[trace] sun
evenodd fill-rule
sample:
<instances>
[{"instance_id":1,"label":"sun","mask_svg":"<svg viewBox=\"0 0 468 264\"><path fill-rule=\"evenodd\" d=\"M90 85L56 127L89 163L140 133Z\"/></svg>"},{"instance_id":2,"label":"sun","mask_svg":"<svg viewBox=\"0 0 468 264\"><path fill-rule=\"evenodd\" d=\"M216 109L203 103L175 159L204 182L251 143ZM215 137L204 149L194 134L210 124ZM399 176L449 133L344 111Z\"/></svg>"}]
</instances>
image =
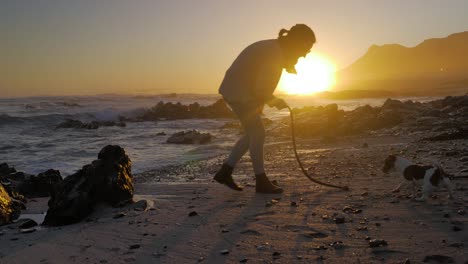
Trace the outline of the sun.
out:
<instances>
[{"instance_id":1,"label":"sun","mask_svg":"<svg viewBox=\"0 0 468 264\"><path fill-rule=\"evenodd\" d=\"M336 67L332 62L325 57L318 54L310 54L304 58L301 58L296 65L297 74L291 74L283 70L282 76L279 82L278 87L279 91L289 94L312 94L327 90L336 83L335 76Z\"/></svg>"}]
</instances>

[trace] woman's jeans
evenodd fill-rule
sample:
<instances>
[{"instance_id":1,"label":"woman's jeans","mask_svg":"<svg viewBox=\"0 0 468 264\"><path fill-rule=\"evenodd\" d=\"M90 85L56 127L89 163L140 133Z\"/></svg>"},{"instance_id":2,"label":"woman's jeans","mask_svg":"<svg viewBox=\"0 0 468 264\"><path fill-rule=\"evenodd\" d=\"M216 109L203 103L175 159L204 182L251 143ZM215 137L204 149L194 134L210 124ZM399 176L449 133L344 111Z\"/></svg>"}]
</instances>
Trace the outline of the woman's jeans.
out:
<instances>
[{"instance_id":1,"label":"woman's jeans","mask_svg":"<svg viewBox=\"0 0 468 264\"><path fill-rule=\"evenodd\" d=\"M239 103L227 102L230 107L239 119L243 129L244 129L244 135L236 142L226 162L229 166L234 167L245 153L249 150L255 175L265 173L264 168L264 154L263 149L265 138L265 131L261 117L263 105L259 105L258 103Z\"/></svg>"}]
</instances>

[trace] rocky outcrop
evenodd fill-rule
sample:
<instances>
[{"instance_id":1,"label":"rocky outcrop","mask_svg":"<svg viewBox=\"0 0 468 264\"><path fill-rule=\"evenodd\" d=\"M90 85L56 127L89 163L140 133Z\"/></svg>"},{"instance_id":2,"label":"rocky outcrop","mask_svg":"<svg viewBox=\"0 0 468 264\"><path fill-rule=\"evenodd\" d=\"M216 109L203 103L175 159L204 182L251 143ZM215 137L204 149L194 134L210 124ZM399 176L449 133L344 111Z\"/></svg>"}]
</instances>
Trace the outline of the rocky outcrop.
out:
<instances>
[{"instance_id":1,"label":"rocky outcrop","mask_svg":"<svg viewBox=\"0 0 468 264\"><path fill-rule=\"evenodd\" d=\"M55 186L63 180L59 170L50 169L46 171L41 173L36 176L30 175L23 180L17 187L18 192L19 192L27 197L49 197Z\"/></svg>"},{"instance_id":2,"label":"rocky outcrop","mask_svg":"<svg viewBox=\"0 0 468 264\"><path fill-rule=\"evenodd\" d=\"M89 123L85 123L78 120L71 119L67 119L67 120L57 125L55 129L66 128L87 129L98 129L99 127L108 126L113 126L124 127L127 125L123 122L107 121L93 121Z\"/></svg>"},{"instance_id":3,"label":"rocky outcrop","mask_svg":"<svg viewBox=\"0 0 468 264\"><path fill-rule=\"evenodd\" d=\"M195 130L192 130L188 131L183 131L175 133L168 138L166 142L168 143L177 144L205 144L210 142L212 138L212 135L208 133L201 133Z\"/></svg>"},{"instance_id":4,"label":"rocky outcrop","mask_svg":"<svg viewBox=\"0 0 468 264\"><path fill-rule=\"evenodd\" d=\"M0 166L0 179L9 195L15 199L24 200L24 196L29 198L42 197L48 197L56 184L62 181L61 173L57 170L50 169L37 175L32 175L19 171L5 163L1 163Z\"/></svg>"},{"instance_id":5,"label":"rocky outcrop","mask_svg":"<svg viewBox=\"0 0 468 264\"><path fill-rule=\"evenodd\" d=\"M368 133L384 129L391 129L396 133L397 130L406 132L427 131L430 133L439 133L440 136L435 138L428 137L427 140L444 140L466 138L466 132L468 128L468 96L453 96L425 103L387 99L381 107L362 106L350 111L339 110L336 105L332 105L313 107L306 107L299 109L293 109L295 117L296 135L307 137L314 136L338 136L353 135L363 133ZM282 133L289 133L289 128L287 127L282 129ZM282 122L289 124L289 117ZM442 134L440 132L444 131L448 133Z\"/></svg>"},{"instance_id":6,"label":"rocky outcrop","mask_svg":"<svg viewBox=\"0 0 468 264\"><path fill-rule=\"evenodd\" d=\"M98 159L87 165L77 172L67 177L59 184L55 188L48 203L49 207L43 224L54 226L75 223L81 220L90 214L96 204L102 202L110 204L114 206L124 204L131 201L133 196L134 190L133 178L131 172L131 162L129 158L125 153L124 149L116 145L108 145L99 152Z\"/></svg>"},{"instance_id":7,"label":"rocky outcrop","mask_svg":"<svg viewBox=\"0 0 468 264\"><path fill-rule=\"evenodd\" d=\"M156 105L147 111L142 115L135 120L140 121L146 121L169 120L185 119L202 118L233 118L234 115L230 109L225 104L224 100L220 99L211 105L206 106L202 106L198 103L188 104L190 105L184 105L180 103L173 103L169 102L165 103L161 101Z\"/></svg>"}]
</instances>

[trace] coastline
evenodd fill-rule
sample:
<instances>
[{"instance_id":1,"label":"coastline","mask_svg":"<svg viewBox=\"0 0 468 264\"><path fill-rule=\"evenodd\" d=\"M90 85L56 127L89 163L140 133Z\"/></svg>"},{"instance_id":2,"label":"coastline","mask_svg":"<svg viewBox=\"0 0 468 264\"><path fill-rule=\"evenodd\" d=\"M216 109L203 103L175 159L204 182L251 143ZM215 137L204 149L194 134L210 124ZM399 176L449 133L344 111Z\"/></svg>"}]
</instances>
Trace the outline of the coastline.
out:
<instances>
[{"instance_id":1,"label":"coastline","mask_svg":"<svg viewBox=\"0 0 468 264\"><path fill-rule=\"evenodd\" d=\"M281 195L259 195L254 193L254 180L248 155L242 159L234 173L235 180L247 187L241 192L236 192L211 181L211 176L224 156L183 165L175 175L182 182L170 183L156 179L165 172L149 172L135 175L136 187L134 200L145 199L154 202L154 207L136 211L131 205L122 208L98 207L86 221L64 227L40 228L33 233L23 234L4 225L0 239L0 259L2 263L29 263L33 260L42 263L263 263L343 263L403 263L406 259L417 263L432 255L443 255L451 258L457 263L464 263L468 258L466 247L468 240L466 228L468 217L462 213L468 209L468 191L465 178L456 179L455 201L447 200L445 188L436 189L435 196L424 203L413 201L406 191L390 193L399 181L398 177L383 175L380 169L387 154L400 153L419 161L439 160L447 172L460 177L459 171L468 168L468 163L461 161L463 150L468 147L467 140L440 141L427 144L419 141L421 135L389 135L382 133L338 138L335 142L323 142L320 138L304 140L298 139L298 150L302 160L318 179L349 185L350 191L346 192L315 185L303 176L297 166L289 142L267 146L265 150L265 167L272 180L277 180L286 192ZM36 213L46 206L47 199L29 200L27 213ZM370 248L366 238L384 239L389 245L376 248Z\"/></svg>"}]
</instances>

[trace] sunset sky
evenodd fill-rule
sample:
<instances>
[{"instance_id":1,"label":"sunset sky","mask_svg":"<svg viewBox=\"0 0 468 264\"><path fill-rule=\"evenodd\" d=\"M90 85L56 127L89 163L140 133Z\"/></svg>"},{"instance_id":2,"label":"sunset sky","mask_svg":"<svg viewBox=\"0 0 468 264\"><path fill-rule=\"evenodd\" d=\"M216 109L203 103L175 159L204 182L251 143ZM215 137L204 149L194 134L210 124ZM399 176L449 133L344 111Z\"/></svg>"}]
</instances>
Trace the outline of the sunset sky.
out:
<instances>
[{"instance_id":1,"label":"sunset sky","mask_svg":"<svg viewBox=\"0 0 468 264\"><path fill-rule=\"evenodd\" d=\"M464 0L359 0L353 1L243 0L232 1L220 0L191 0L87 1L6 0L0 2L1 62L0 97L116 93L216 93L225 71L243 48L255 41L276 37L281 28L288 28L297 23L306 23L315 31L318 41L312 52L324 56L336 65L337 69L345 67L364 54L371 44L398 43L407 46L413 46L428 38L445 37L450 34L468 30L468 1Z\"/></svg>"}]
</instances>

